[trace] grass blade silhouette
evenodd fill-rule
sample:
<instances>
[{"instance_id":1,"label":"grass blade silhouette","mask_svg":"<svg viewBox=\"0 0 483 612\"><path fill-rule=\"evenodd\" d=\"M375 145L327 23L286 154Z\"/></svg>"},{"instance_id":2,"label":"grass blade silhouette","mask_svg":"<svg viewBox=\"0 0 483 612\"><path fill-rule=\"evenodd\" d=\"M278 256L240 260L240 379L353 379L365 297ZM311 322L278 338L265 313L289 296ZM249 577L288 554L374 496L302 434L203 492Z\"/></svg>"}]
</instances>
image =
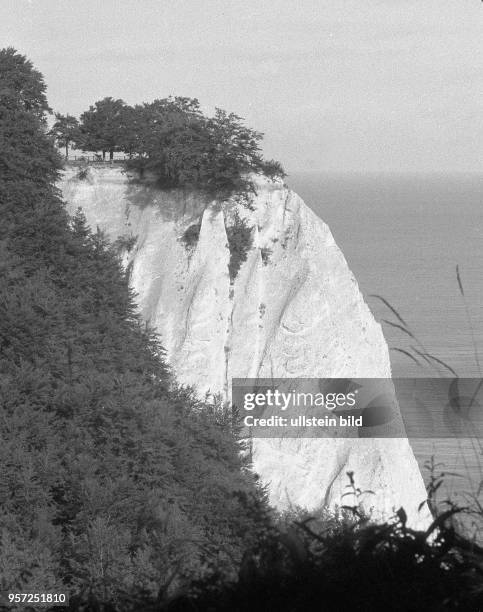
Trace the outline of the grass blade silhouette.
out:
<instances>
[{"instance_id":1,"label":"grass blade silhouette","mask_svg":"<svg viewBox=\"0 0 483 612\"><path fill-rule=\"evenodd\" d=\"M465 296L463 287L459 271L459 266L457 263L456 268L456 273L457 281L459 286L460 292L463 297Z\"/></svg>"},{"instance_id":2,"label":"grass blade silhouette","mask_svg":"<svg viewBox=\"0 0 483 612\"><path fill-rule=\"evenodd\" d=\"M396 309L388 302L388 300L377 294L370 294L369 297L377 298L378 299L384 303L391 311L402 324L403 326L407 328L408 326L406 322Z\"/></svg>"},{"instance_id":3,"label":"grass blade silhouette","mask_svg":"<svg viewBox=\"0 0 483 612\"><path fill-rule=\"evenodd\" d=\"M397 324L386 319L383 319L383 322L389 325L402 331L408 335L416 341L418 340L416 338L405 326Z\"/></svg>"},{"instance_id":4,"label":"grass blade silhouette","mask_svg":"<svg viewBox=\"0 0 483 612\"><path fill-rule=\"evenodd\" d=\"M390 350L399 352L405 355L413 361L419 366L421 366L422 365L418 359L409 352L403 349L396 347L391 347Z\"/></svg>"},{"instance_id":5,"label":"grass blade silhouette","mask_svg":"<svg viewBox=\"0 0 483 612\"><path fill-rule=\"evenodd\" d=\"M478 350L473 327L472 321L469 310L467 301L465 295L462 281L459 269L459 265L457 263L456 268L456 275L459 288L463 301L465 309L467 321L471 336L475 360L480 376L482 375L482 372L480 364Z\"/></svg>"}]
</instances>

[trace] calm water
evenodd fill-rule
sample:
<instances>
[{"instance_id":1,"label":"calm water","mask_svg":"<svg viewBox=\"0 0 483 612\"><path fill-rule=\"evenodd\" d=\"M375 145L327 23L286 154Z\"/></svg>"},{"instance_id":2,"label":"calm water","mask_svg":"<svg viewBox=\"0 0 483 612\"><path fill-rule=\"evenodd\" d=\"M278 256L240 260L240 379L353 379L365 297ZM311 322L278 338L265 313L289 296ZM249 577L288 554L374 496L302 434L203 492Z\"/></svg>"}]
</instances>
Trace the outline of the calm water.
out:
<instances>
[{"instance_id":1,"label":"calm water","mask_svg":"<svg viewBox=\"0 0 483 612\"><path fill-rule=\"evenodd\" d=\"M483 175L344 175L305 173L289 176L287 182L329 226L377 320L396 320L387 308L370 294L380 294L397 309L429 353L445 361L461 376L479 376L478 361L483 362ZM412 445L421 464L434 452L447 468L461 473L465 477L448 479L448 488L458 492L472 488L482 478L482 458L480 448L473 442L448 440L439 442L416 440ZM448 376L444 369L424 370L402 354L391 350L393 376ZM384 332L390 347L406 349L415 342L399 331L383 323ZM458 263L465 293L466 305L458 289L455 270Z\"/></svg>"}]
</instances>

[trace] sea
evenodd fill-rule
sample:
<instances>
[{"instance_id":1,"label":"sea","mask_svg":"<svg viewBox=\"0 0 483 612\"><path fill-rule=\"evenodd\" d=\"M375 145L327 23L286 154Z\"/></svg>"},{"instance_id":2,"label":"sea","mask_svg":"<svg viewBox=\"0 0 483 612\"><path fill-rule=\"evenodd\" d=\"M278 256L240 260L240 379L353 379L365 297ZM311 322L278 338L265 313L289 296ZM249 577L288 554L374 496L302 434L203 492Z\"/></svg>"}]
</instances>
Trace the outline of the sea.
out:
<instances>
[{"instance_id":1,"label":"sea","mask_svg":"<svg viewBox=\"0 0 483 612\"><path fill-rule=\"evenodd\" d=\"M348 174L306 172L289 175L285 181L329 226L359 284L360 289L375 317L381 324L390 349L393 377L453 377L449 367L460 377L481 377L483 369L483 173L433 174ZM438 466L435 472L446 471L444 485L437 491L440 501L449 497L463 504L468 495L478 495L483 481L483 440L474 439L412 439L411 443L426 481L431 477L426 463L433 457ZM419 365L402 351L413 353L411 345L435 357L431 366L416 355ZM384 321L401 323L381 298L387 301L404 320L413 337Z\"/></svg>"}]
</instances>

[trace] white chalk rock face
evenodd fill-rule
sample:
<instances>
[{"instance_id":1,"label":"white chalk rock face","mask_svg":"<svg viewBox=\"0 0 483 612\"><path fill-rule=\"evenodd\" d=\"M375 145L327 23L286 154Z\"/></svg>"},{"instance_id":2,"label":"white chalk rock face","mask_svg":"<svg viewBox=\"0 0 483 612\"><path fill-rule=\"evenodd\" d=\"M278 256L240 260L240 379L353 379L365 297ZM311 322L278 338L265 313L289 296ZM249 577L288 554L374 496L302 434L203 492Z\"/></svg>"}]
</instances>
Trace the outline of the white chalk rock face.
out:
<instances>
[{"instance_id":1,"label":"white chalk rock face","mask_svg":"<svg viewBox=\"0 0 483 612\"><path fill-rule=\"evenodd\" d=\"M381 330L364 301L353 276L327 225L281 182L257 178L257 195L251 200L251 210L237 202L204 202L199 195L160 191L148 182L131 181L120 168L90 168L86 179L79 179L75 168L66 169L60 185L70 213L81 207L91 227L102 229L111 239L135 237L135 245L124 256L142 315L158 332L179 382L196 386L200 394L220 392L229 400L232 377L390 378L389 352ZM347 471L353 471L359 488L375 492L362 498L367 509L372 508L377 517L387 518L403 505L413 528L427 526L430 517L426 506L419 512L418 505L426 499L425 487L411 448L406 439L312 438L272 439L253 439L253 465L263 482L269 485L270 501L280 509L301 505L309 509L339 505L348 482ZM226 229L232 224L235 213L244 218L252 229L253 245L232 284L229 275L229 252ZM181 239L187 228L200 226L189 248Z\"/></svg>"}]
</instances>

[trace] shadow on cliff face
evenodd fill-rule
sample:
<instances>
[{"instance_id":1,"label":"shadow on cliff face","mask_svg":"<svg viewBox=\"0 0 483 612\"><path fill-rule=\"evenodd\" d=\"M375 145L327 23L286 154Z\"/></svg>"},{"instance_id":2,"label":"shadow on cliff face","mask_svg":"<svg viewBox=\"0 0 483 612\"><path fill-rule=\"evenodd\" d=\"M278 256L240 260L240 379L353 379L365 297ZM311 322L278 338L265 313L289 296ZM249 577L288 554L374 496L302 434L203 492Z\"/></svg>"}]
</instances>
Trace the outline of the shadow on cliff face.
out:
<instances>
[{"instance_id":1,"label":"shadow on cliff face","mask_svg":"<svg viewBox=\"0 0 483 612\"><path fill-rule=\"evenodd\" d=\"M165 188L160 185L155 176L146 173L141 179L137 173L127 171L126 200L130 206L144 209L148 207L155 207L162 220L170 222L180 223L188 225L199 220L203 212L210 203L210 198L199 191L176 188Z\"/></svg>"}]
</instances>

